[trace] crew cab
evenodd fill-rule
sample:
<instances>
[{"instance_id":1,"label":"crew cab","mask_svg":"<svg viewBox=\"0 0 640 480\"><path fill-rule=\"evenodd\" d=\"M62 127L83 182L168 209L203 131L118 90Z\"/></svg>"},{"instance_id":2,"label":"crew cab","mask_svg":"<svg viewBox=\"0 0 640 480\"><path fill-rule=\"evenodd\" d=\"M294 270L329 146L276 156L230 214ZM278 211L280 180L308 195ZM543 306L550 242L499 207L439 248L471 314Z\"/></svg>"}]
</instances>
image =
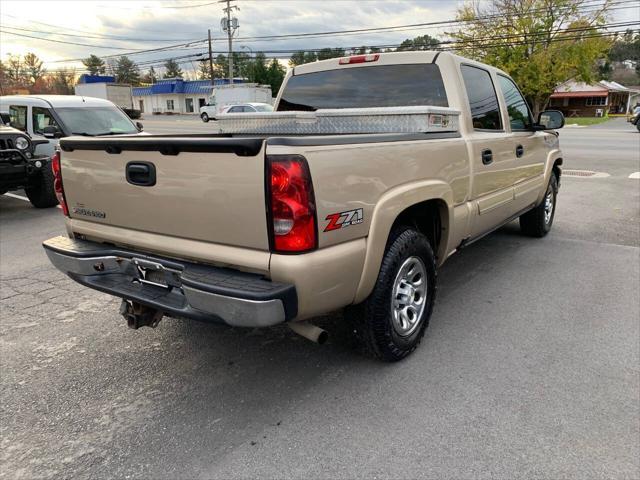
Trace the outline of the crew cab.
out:
<instances>
[{"instance_id":1,"label":"crew cab","mask_svg":"<svg viewBox=\"0 0 640 480\"><path fill-rule=\"evenodd\" d=\"M97 136L119 134L138 134L142 129L142 125L138 123L134 124L124 112L110 101L98 98L72 95L11 95L0 97L0 112L9 119L9 124L13 127L26 133L35 140L48 140L37 145L35 153L41 155L52 156L61 138L74 135Z\"/></svg>"},{"instance_id":2,"label":"crew cab","mask_svg":"<svg viewBox=\"0 0 640 480\"><path fill-rule=\"evenodd\" d=\"M121 312L131 327L155 326L163 316L223 322L239 327L265 327L285 322L300 335L321 342L327 334L308 320L341 308L367 351L386 361L400 360L416 349L432 315L437 285L436 270L453 253L516 218L525 234L542 238L552 227L563 159L555 129L565 124L561 113L547 110L535 121L518 87L504 71L448 53L422 51L351 56L297 66L288 72L272 113L253 114L262 124L290 122L291 134L233 134L62 139L60 155L54 158L57 191L66 219L67 235L43 242L52 264L81 284L123 298ZM340 133L303 135L322 114ZM403 113L386 118L386 110L413 112L409 122Z\"/></svg>"}]
</instances>

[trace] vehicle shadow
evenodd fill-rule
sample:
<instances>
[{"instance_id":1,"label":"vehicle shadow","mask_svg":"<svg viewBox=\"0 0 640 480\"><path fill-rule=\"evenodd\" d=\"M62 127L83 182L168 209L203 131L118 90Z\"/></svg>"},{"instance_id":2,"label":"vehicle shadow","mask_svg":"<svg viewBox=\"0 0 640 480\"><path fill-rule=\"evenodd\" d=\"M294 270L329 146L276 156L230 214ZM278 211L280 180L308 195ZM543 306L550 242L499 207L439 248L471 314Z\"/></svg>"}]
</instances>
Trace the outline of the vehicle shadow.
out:
<instances>
[{"instance_id":1,"label":"vehicle shadow","mask_svg":"<svg viewBox=\"0 0 640 480\"><path fill-rule=\"evenodd\" d=\"M190 450L190 459L222 455L234 446L250 442L261 442L276 434L279 426L288 421L292 410L299 410L307 399L329 394L328 402L340 401L340 395L351 395L343 389L332 392L331 385L350 376L384 382L385 377L401 373L404 363L386 364L363 356L355 347L349 326L341 311L312 320L330 332L329 343L321 346L312 343L282 326L265 329L242 329L168 319L163 322L159 351L173 350L175 354L160 362L153 371L160 385L172 385L173 391L168 393L171 408L162 410L166 447ZM517 233L517 226L509 225L453 256L441 270L440 303L451 301L448 297L463 288L469 288L476 274L490 269L498 256L513 255L530 240ZM420 350L405 362L421 362ZM440 329L455 328L455 322L447 321L440 325ZM430 349L428 332L420 349ZM148 460L147 453L140 452L139 462ZM432 322L441 322L436 310Z\"/></svg>"}]
</instances>

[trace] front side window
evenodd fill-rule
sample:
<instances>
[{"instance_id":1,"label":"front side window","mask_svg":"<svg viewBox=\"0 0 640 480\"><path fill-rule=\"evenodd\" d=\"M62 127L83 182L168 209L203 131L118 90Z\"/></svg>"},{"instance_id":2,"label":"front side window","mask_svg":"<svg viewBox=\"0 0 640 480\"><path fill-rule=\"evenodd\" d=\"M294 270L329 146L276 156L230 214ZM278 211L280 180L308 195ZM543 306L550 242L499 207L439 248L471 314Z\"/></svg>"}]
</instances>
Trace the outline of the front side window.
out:
<instances>
[{"instance_id":1,"label":"front side window","mask_svg":"<svg viewBox=\"0 0 640 480\"><path fill-rule=\"evenodd\" d=\"M285 85L277 111L312 111L324 109L411 106L435 106L448 107L448 102L441 74L438 66L434 64L398 64L342 68L291 76Z\"/></svg>"},{"instance_id":2,"label":"front side window","mask_svg":"<svg viewBox=\"0 0 640 480\"><path fill-rule=\"evenodd\" d=\"M500 115L500 110L497 97L490 73L483 69L467 65L462 65L461 70L466 89L470 107L474 129L487 130L502 130L502 125Z\"/></svg>"},{"instance_id":3,"label":"front side window","mask_svg":"<svg viewBox=\"0 0 640 480\"><path fill-rule=\"evenodd\" d=\"M233 106L235 107L231 107L228 111L228 113L239 113L243 111L243 107L241 106Z\"/></svg>"},{"instance_id":4,"label":"front side window","mask_svg":"<svg viewBox=\"0 0 640 480\"><path fill-rule=\"evenodd\" d=\"M499 74L498 81L504 97L509 117L511 128L513 131L518 130L530 130L533 124L531 115L526 101L512 80Z\"/></svg>"},{"instance_id":5,"label":"front side window","mask_svg":"<svg viewBox=\"0 0 640 480\"><path fill-rule=\"evenodd\" d=\"M126 134L138 133L137 129L131 121L122 111L115 107L72 107L68 108L56 108L55 110L62 123L73 134L95 135Z\"/></svg>"},{"instance_id":6,"label":"front side window","mask_svg":"<svg viewBox=\"0 0 640 480\"><path fill-rule=\"evenodd\" d=\"M19 130L27 132L27 106L19 106L11 105L9 108L10 126Z\"/></svg>"},{"instance_id":7,"label":"front side window","mask_svg":"<svg viewBox=\"0 0 640 480\"><path fill-rule=\"evenodd\" d=\"M52 126L56 127L57 130L61 131L59 126L51 114L50 110L45 108L37 107L32 107L32 114L33 130L35 133L42 134L45 127Z\"/></svg>"}]
</instances>

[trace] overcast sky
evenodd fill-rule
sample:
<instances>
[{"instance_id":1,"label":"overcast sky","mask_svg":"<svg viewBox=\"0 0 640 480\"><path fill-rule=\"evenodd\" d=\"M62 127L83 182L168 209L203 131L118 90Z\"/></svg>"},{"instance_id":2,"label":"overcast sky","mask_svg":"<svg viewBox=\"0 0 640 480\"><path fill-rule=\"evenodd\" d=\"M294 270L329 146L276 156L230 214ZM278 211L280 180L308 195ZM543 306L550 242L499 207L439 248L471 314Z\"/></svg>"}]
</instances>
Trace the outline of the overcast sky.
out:
<instances>
[{"instance_id":1,"label":"overcast sky","mask_svg":"<svg viewBox=\"0 0 640 480\"><path fill-rule=\"evenodd\" d=\"M213 51L226 51L227 44L220 27L223 5L213 0L153 1L80 0L70 1L0 0L0 56L4 59L8 53L23 54L31 51L38 55L49 69L80 63L55 61L85 57L92 53L101 56L118 54L205 39L209 27L214 37ZM241 37L343 30L413 24L453 19L462 0L389 0L385 1L363 0L235 0L241 11L235 12L240 24L233 50L254 51L397 44L403 40L427 33L433 36L443 33L447 28L422 27L403 31L299 39L248 41ZM202 43L170 51L132 55L132 60L142 62L195 53L206 53L206 45ZM615 12L615 18L639 18L639 8ZM53 40L53 42L7 34L8 32ZM288 58L289 54L271 53L266 55ZM192 64L182 64L183 69L191 70ZM73 45L61 42L82 43L90 46Z\"/></svg>"}]
</instances>

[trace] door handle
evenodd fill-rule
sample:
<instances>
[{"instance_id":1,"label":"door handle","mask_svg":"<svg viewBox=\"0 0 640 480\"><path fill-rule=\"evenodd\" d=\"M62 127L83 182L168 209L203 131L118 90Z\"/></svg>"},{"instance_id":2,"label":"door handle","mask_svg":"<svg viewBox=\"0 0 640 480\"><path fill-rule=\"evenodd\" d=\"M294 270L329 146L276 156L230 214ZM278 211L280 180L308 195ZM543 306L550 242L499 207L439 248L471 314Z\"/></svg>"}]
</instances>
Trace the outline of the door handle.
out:
<instances>
[{"instance_id":1,"label":"door handle","mask_svg":"<svg viewBox=\"0 0 640 480\"><path fill-rule=\"evenodd\" d=\"M516 157L519 158L523 156L524 152L524 148L522 145L518 145L516 148L515 153L516 151Z\"/></svg>"},{"instance_id":2,"label":"door handle","mask_svg":"<svg viewBox=\"0 0 640 480\"><path fill-rule=\"evenodd\" d=\"M481 154L482 162L484 165L488 165L492 163L493 160L492 155L492 151L489 149L484 149Z\"/></svg>"},{"instance_id":3,"label":"door handle","mask_svg":"<svg viewBox=\"0 0 640 480\"><path fill-rule=\"evenodd\" d=\"M156 184L156 175L155 164L148 162L129 162L126 166L126 178L128 183L138 186L152 186Z\"/></svg>"}]
</instances>

